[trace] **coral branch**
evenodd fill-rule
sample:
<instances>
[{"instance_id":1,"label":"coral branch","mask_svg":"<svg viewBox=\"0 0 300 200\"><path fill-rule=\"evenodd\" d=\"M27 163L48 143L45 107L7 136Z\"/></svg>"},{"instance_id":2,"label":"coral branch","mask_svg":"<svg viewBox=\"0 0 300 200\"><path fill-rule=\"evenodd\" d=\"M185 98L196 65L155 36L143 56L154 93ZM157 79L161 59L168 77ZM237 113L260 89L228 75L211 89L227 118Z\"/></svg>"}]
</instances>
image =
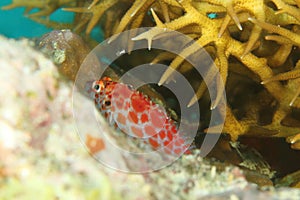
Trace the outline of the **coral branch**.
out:
<instances>
[{"instance_id":1,"label":"coral branch","mask_svg":"<svg viewBox=\"0 0 300 200\"><path fill-rule=\"evenodd\" d=\"M293 6L289 5L285 3L281 0L272 0L272 2L276 5L279 10L277 13L278 14L283 13L287 13L293 16L300 22L300 15L299 8L297 8Z\"/></svg>"},{"instance_id":2,"label":"coral branch","mask_svg":"<svg viewBox=\"0 0 300 200\"><path fill-rule=\"evenodd\" d=\"M86 29L86 33L89 34L96 25L106 10L113 6L114 5L119 1L117 0L103 0L105 1L101 1L99 4L95 4L99 1L93 1L91 5L89 7L71 8L65 8L62 10L68 11L80 13L92 13L92 16L90 20Z\"/></svg>"},{"instance_id":3,"label":"coral branch","mask_svg":"<svg viewBox=\"0 0 300 200\"><path fill-rule=\"evenodd\" d=\"M264 29L267 30L272 33L276 33L285 37L292 41L292 43L298 46L300 46L300 38L299 34L297 34L283 28L270 24L260 21L250 17L249 20L254 23L258 25Z\"/></svg>"}]
</instances>

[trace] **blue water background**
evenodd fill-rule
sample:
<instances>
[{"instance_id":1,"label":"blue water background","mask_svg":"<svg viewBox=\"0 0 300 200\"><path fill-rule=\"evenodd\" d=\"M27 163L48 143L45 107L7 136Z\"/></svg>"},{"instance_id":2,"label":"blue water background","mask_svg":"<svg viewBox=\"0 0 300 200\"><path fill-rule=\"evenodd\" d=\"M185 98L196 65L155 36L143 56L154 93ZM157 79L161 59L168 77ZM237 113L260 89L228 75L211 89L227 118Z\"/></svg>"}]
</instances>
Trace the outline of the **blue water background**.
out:
<instances>
[{"instance_id":1,"label":"blue water background","mask_svg":"<svg viewBox=\"0 0 300 200\"><path fill-rule=\"evenodd\" d=\"M24 14L25 8L16 8L9 10L4 10L0 9L0 34L10 38L16 38L25 37L30 38L35 37L39 37L44 34L51 31L52 29L38 23L37 23L30 19L25 17ZM60 9L50 15L50 20L61 22L72 22L74 17L74 13L70 12L63 11ZM103 35L100 28L96 28L91 33L92 37L98 41L102 41ZM12 0L0 0L0 8L7 5L11 4ZM35 12L36 10L32 11Z\"/></svg>"}]
</instances>

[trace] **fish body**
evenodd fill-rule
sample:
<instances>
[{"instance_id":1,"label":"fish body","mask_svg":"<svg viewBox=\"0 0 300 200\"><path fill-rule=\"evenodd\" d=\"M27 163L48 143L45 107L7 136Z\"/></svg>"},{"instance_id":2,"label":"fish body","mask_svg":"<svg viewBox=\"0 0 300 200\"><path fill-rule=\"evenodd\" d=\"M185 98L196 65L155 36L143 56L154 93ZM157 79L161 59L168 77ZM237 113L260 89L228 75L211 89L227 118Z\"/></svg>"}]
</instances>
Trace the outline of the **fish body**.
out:
<instances>
[{"instance_id":1,"label":"fish body","mask_svg":"<svg viewBox=\"0 0 300 200\"><path fill-rule=\"evenodd\" d=\"M139 139L145 143L150 145L152 149L157 150L163 148L164 153L175 155L180 155L187 150L189 146L183 138L179 134L176 123L168 115L164 108L160 105L153 102L149 97L134 89L129 85L112 81L108 76L93 82L87 89L90 96L94 101L96 107L108 121L110 125L119 129L124 133L132 137Z\"/></svg>"}]
</instances>

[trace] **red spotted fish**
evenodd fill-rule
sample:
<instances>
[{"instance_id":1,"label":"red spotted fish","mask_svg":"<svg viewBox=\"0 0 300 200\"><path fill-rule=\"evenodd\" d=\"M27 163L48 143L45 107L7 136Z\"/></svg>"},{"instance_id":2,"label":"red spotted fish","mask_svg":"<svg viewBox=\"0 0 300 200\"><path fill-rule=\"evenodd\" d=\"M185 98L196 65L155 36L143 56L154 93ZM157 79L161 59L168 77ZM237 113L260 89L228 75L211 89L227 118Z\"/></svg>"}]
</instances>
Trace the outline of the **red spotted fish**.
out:
<instances>
[{"instance_id":1,"label":"red spotted fish","mask_svg":"<svg viewBox=\"0 0 300 200\"><path fill-rule=\"evenodd\" d=\"M180 135L176 123L168 115L164 108L160 105L153 102L149 97L138 91L133 89L130 85L116 82L111 80L111 78L105 77L90 84L87 89L89 94L94 101L96 107L108 121L110 125L115 127L132 137L139 139L145 143L150 145L153 150L163 149L163 152L172 155L180 155L184 152L189 154L189 150L187 150L189 146L184 139Z\"/></svg>"}]
</instances>

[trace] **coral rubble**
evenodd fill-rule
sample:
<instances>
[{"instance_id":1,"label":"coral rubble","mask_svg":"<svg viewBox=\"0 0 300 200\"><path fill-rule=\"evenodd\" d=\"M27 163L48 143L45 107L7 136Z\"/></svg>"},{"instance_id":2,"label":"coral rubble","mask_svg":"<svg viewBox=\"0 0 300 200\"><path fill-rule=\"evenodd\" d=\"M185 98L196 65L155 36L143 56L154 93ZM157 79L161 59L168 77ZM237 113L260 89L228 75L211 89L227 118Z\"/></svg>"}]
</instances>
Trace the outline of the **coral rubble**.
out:
<instances>
[{"instance_id":1,"label":"coral rubble","mask_svg":"<svg viewBox=\"0 0 300 200\"><path fill-rule=\"evenodd\" d=\"M85 44L81 37L73 33L69 30L64 30L60 31L56 30L45 35L39 39L38 46L41 50L43 52L50 57L59 68L60 72L74 81L77 73L81 64L87 55L90 51L89 47Z\"/></svg>"}]
</instances>

